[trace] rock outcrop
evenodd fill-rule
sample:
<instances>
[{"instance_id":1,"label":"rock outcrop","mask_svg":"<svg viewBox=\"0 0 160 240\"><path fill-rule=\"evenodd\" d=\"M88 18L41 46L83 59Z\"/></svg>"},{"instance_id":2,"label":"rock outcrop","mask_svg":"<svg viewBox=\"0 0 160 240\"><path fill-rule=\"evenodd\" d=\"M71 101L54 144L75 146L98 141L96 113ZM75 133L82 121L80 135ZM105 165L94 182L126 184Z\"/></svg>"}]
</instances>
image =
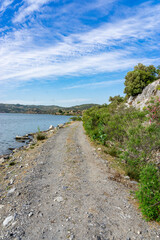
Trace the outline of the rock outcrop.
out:
<instances>
[{"instance_id":1,"label":"rock outcrop","mask_svg":"<svg viewBox=\"0 0 160 240\"><path fill-rule=\"evenodd\" d=\"M128 106L132 106L138 109L142 110L147 104L147 103L151 98L152 97L160 97L160 79L157 80L145 87L142 93L135 97L132 97L132 96L128 99L127 104Z\"/></svg>"}]
</instances>

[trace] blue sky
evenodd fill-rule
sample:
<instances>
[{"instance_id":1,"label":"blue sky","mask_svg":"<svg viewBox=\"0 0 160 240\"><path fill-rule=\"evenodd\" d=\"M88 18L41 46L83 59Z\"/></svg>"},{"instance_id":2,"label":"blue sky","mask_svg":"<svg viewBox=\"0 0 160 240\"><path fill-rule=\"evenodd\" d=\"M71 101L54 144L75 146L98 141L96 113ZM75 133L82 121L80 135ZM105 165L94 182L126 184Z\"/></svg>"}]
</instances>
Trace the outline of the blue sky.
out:
<instances>
[{"instance_id":1,"label":"blue sky","mask_svg":"<svg viewBox=\"0 0 160 240\"><path fill-rule=\"evenodd\" d=\"M0 0L0 7L0 103L38 104L68 106L87 103L97 103L102 104L108 102L108 96L123 95L124 83L124 78L127 72L133 69L136 64L140 62L146 65L152 64L156 66L160 65L160 1L122 0Z\"/></svg>"}]
</instances>

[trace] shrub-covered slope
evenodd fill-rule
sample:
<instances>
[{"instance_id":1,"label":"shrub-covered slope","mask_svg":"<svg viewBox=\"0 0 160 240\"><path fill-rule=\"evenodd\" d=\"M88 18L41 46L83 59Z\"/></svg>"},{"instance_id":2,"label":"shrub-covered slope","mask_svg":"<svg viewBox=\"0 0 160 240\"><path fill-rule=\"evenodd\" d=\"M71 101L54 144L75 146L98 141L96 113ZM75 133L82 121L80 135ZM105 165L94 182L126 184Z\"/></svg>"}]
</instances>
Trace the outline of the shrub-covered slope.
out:
<instances>
[{"instance_id":1,"label":"shrub-covered slope","mask_svg":"<svg viewBox=\"0 0 160 240\"><path fill-rule=\"evenodd\" d=\"M91 139L105 146L105 151L118 159L126 172L131 178L139 181L139 189L136 195L139 200L142 212L148 220L160 220L160 98L157 97L150 100L145 109L141 111L131 106L129 108L120 96L110 98L111 103L108 105L97 106L85 111L83 115L83 124L87 134L89 135Z\"/></svg>"}]
</instances>

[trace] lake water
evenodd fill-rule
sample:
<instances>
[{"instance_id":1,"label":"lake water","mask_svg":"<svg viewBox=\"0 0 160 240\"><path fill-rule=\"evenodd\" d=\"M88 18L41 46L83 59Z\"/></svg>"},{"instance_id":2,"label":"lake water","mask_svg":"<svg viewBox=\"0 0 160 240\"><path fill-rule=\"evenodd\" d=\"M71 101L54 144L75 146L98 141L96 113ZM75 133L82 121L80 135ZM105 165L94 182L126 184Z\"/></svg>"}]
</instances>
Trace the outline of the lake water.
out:
<instances>
[{"instance_id":1,"label":"lake water","mask_svg":"<svg viewBox=\"0 0 160 240\"><path fill-rule=\"evenodd\" d=\"M39 127L41 131L47 130L51 124L52 125L56 127L59 123L60 124L64 123L70 120L70 116L53 115L41 114L28 114L0 113L0 155L7 154L12 152L7 149L10 148L17 148L25 144L23 143L18 143L15 139L16 135L22 136L29 133L37 132Z\"/></svg>"}]
</instances>

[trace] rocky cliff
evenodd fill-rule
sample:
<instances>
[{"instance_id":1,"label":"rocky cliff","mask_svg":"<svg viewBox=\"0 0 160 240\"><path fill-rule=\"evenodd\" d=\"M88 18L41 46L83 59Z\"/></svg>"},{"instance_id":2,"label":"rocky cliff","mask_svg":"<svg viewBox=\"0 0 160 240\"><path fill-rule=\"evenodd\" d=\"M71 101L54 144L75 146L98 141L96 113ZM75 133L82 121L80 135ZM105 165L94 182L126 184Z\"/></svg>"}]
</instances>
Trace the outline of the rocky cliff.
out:
<instances>
[{"instance_id":1,"label":"rocky cliff","mask_svg":"<svg viewBox=\"0 0 160 240\"><path fill-rule=\"evenodd\" d=\"M138 109L142 109L141 110L147 105L147 103L151 98L152 97L156 97L156 96L160 98L160 79L157 80L150 84L146 87L144 89L142 93L135 97L132 97L132 96L128 99L127 104L128 105L132 106Z\"/></svg>"}]
</instances>

